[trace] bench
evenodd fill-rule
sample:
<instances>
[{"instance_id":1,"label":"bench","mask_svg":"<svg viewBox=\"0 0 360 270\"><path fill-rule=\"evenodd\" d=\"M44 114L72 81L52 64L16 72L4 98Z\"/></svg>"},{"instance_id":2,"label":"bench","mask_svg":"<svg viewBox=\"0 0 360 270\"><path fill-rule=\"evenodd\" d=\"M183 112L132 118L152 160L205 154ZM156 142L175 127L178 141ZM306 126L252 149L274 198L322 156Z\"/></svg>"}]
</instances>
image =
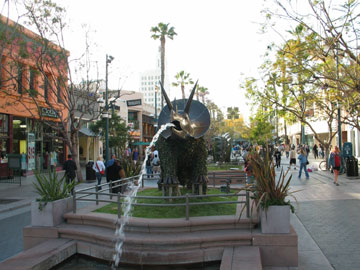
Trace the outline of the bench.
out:
<instances>
[{"instance_id":1,"label":"bench","mask_svg":"<svg viewBox=\"0 0 360 270\"><path fill-rule=\"evenodd\" d=\"M228 186L232 183L236 183L245 184L246 182L246 174L244 171L240 170L229 170L227 171L216 171L208 172L209 185L210 184L212 184L214 188L217 185L221 185L226 182Z\"/></svg>"}]
</instances>

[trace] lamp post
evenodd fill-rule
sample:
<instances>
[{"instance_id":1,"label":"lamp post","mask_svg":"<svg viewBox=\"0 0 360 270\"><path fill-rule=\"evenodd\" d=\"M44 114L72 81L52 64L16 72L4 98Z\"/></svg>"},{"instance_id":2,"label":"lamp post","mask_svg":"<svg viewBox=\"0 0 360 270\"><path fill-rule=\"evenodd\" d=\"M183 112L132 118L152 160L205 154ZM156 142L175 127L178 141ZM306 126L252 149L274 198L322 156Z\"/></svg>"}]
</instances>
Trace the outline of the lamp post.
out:
<instances>
[{"instance_id":1,"label":"lamp post","mask_svg":"<svg viewBox=\"0 0 360 270\"><path fill-rule=\"evenodd\" d=\"M109 115L108 93L108 64L111 63L114 58L114 57L111 56L106 54L106 69L105 88L105 109L102 117L106 119L105 126L105 163L106 161L106 164L109 159Z\"/></svg>"},{"instance_id":2,"label":"lamp post","mask_svg":"<svg viewBox=\"0 0 360 270\"><path fill-rule=\"evenodd\" d=\"M342 145L341 147L342 142L341 125L341 113L340 102L338 102L337 105L338 123L338 141L340 153L342 150ZM339 76L339 72L338 67L339 63L338 58L338 52L336 48L336 72L337 82L338 84Z\"/></svg>"}]
</instances>

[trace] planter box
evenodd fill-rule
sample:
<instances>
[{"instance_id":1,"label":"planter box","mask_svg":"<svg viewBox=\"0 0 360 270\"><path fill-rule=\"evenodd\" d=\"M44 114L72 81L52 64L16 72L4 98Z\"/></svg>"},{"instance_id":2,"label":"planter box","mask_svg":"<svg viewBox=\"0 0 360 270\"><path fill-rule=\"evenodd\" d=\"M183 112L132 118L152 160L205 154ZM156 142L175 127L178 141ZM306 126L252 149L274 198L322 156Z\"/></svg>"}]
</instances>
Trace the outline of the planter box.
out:
<instances>
[{"instance_id":1,"label":"planter box","mask_svg":"<svg viewBox=\"0 0 360 270\"><path fill-rule=\"evenodd\" d=\"M290 231L290 207L289 205L286 205L282 206L269 206L267 210L266 211L262 210L261 213L261 229L262 233L289 233Z\"/></svg>"},{"instance_id":2,"label":"planter box","mask_svg":"<svg viewBox=\"0 0 360 270\"><path fill-rule=\"evenodd\" d=\"M49 226L51 227L56 226L65 221L63 217L65 213L69 212L73 210L73 200L72 196L67 198L47 203L45 207L41 210L39 210L39 202L34 200L31 204L31 222L32 226Z\"/></svg>"}]
</instances>

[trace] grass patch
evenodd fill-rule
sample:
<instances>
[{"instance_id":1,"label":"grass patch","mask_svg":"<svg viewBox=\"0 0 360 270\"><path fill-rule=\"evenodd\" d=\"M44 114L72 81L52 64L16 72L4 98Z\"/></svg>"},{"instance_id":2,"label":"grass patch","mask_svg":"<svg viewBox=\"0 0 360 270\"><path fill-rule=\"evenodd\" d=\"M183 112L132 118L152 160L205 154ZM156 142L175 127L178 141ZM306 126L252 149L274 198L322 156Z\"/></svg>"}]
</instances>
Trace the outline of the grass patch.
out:
<instances>
[{"instance_id":1,"label":"grass patch","mask_svg":"<svg viewBox=\"0 0 360 270\"><path fill-rule=\"evenodd\" d=\"M243 170L243 165L226 164L218 165L217 167L215 164L211 164L207 166L208 172L215 171L230 170L232 168L237 168L241 170Z\"/></svg>"},{"instance_id":2,"label":"grass patch","mask_svg":"<svg viewBox=\"0 0 360 270\"><path fill-rule=\"evenodd\" d=\"M180 218L185 217L185 206L133 206L132 217L153 218ZM214 205L198 205L190 206L189 210L190 217L203 216L228 215L235 215L236 209L236 204L218 204ZM237 196L221 197L198 198L190 199L189 202L205 202L228 201L237 201ZM140 203L163 204L168 203L172 204L181 203L185 203L185 199L175 199L171 202L168 202L162 199L138 199L137 202ZM117 214L117 203L111 203L94 211L96 212ZM162 193L157 189L145 189L145 190L138 192L138 196L156 196L161 197ZM209 189L207 194L225 194L216 189ZM190 191L186 189L181 189L182 194L190 193ZM236 190L231 190L231 194L237 192Z\"/></svg>"}]
</instances>

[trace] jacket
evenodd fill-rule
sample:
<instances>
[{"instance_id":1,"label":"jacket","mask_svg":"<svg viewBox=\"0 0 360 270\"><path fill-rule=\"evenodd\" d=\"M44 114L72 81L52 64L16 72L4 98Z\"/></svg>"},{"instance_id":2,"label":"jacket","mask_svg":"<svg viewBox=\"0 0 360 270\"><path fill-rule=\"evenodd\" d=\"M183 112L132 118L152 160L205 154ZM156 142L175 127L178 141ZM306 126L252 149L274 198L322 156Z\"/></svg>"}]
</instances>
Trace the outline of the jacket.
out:
<instances>
[{"instance_id":1,"label":"jacket","mask_svg":"<svg viewBox=\"0 0 360 270\"><path fill-rule=\"evenodd\" d=\"M306 164L307 162L307 156L305 155L300 154L298 157L298 159L299 159L301 164Z\"/></svg>"}]
</instances>

